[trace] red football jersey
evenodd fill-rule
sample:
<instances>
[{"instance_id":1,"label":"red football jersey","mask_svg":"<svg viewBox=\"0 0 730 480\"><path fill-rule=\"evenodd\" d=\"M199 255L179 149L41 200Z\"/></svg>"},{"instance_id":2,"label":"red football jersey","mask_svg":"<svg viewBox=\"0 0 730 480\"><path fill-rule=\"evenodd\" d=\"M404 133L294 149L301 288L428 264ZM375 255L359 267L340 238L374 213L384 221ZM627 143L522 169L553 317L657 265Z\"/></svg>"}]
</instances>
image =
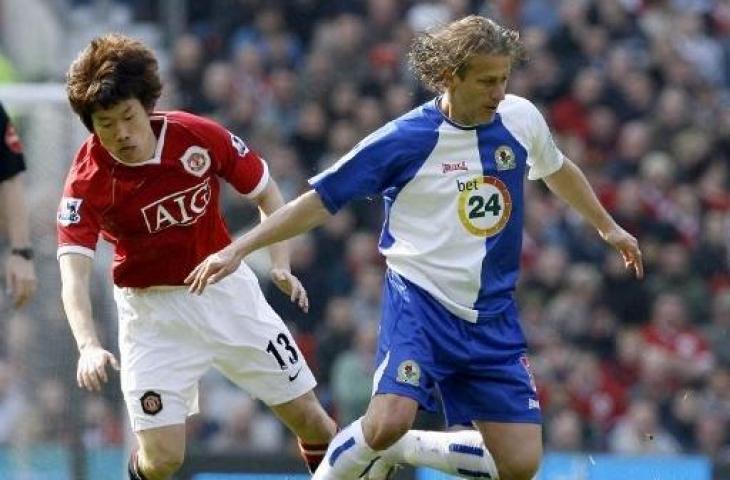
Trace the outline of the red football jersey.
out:
<instances>
[{"instance_id":1,"label":"red football jersey","mask_svg":"<svg viewBox=\"0 0 730 480\"><path fill-rule=\"evenodd\" d=\"M151 115L152 126L158 140L154 158L141 164L127 165L115 160L93 134L81 147L68 174L57 218L59 243L58 256L71 252L93 256L99 233L114 245L113 279L116 286L140 288L159 285L180 285L192 269L207 256L229 244L231 240L219 207L219 176L231 183L241 194L251 197L261 192L268 182L268 170L264 161L248 148L243 141L213 121L183 112L164 112Z\"/></svg>"}]
</instances>

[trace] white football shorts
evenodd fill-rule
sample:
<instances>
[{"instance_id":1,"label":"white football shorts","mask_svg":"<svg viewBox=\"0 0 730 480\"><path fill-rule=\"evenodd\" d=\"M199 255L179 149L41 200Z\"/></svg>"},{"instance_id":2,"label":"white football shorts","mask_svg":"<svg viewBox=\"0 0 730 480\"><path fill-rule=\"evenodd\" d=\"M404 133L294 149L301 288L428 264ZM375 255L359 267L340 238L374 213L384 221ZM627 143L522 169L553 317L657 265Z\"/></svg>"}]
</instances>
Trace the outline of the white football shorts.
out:
<instances>
[{"instance_id":1,"label":"white football shorts","mask_svg":"<svg viewBox=\"0 0 730 480\"><path fill-rule=\"evenodd\" d=\"M214 367L250 395L260 399L268 405L277 405L294 399L312 390L316 384L314 377L287 327L266 301L254 272L243 262L238 270L216 284L208 286L201 296L189 294L187 287L113 288L119 316L119 345L121 357L121 385L131 422L134 431L185 423L187 416L198 413L198 381L210 367Z\"/></svg>"}]
</instances>

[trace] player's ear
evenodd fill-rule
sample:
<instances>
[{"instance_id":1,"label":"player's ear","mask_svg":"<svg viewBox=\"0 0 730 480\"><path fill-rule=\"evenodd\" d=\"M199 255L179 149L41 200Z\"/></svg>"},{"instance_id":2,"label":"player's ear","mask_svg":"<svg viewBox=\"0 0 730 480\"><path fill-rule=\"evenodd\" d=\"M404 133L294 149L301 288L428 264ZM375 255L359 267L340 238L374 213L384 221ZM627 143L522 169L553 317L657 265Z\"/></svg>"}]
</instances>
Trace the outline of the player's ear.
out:
<instances>
[{"instance_id":1,"label":"player's ear","mask_svg":"<svg viewBox=\"0 0 730 480\"><path fill-rule=\"evenodd\" d=\"M444 69L441 75L441 82L444 89L444 90L448 90L453 84L454 78L454 72L447 69Z\"/></svg>"}]
</instances>

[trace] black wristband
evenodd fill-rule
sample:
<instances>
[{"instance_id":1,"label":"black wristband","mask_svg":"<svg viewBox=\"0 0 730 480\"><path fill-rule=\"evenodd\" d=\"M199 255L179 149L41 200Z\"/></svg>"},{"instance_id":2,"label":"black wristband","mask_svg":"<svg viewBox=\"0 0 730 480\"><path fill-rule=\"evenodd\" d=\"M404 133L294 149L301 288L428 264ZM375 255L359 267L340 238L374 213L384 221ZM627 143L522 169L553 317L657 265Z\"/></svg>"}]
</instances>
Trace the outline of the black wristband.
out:
<instances>
[{"instance_id":1,"label":"black wristband","mask_svg":"<svg viewBox=\"0 0 730 480\"><path fill-rule=\"evenodd\" d=\"M34 255L34 250L30 247L27 247L23 248L12 248L10 252L12 256L13 255L16 255L21 257L27 260L32 260Z\"/></svg>"}]
</instances>

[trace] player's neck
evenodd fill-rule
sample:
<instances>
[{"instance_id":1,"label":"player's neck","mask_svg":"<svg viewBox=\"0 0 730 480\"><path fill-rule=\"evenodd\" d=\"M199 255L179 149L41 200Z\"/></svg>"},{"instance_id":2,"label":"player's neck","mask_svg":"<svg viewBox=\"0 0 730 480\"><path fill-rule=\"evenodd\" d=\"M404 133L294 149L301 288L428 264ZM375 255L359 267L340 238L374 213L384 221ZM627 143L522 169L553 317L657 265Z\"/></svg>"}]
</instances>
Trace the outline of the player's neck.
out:
<instances>
[{"instance_id":1,"label":"player's neck","mask_svg":"<svg viewBox=\"0 0 730 480\"><path fill-rule=\"evenodd\" d=\"M437 105L441 112L453 123L461 127L470 128L483 124L491 122L491 118L482 118L477 114L473 113L473 110L467 106L460 105L455 100L448 90L438 99Z\"/></svg>"},{"instance_id":2,"label":"player's neck","mask_svg":"<svg viewBox=\"0 0 730 480\"><path fill-rule=\"evenodd\" d=\"M475 126L477 122L458 108L448 91L442 95L438 102L439 110L452 122L460 126L467 127L471 127Z\"/></svg>"}]
</instances>

